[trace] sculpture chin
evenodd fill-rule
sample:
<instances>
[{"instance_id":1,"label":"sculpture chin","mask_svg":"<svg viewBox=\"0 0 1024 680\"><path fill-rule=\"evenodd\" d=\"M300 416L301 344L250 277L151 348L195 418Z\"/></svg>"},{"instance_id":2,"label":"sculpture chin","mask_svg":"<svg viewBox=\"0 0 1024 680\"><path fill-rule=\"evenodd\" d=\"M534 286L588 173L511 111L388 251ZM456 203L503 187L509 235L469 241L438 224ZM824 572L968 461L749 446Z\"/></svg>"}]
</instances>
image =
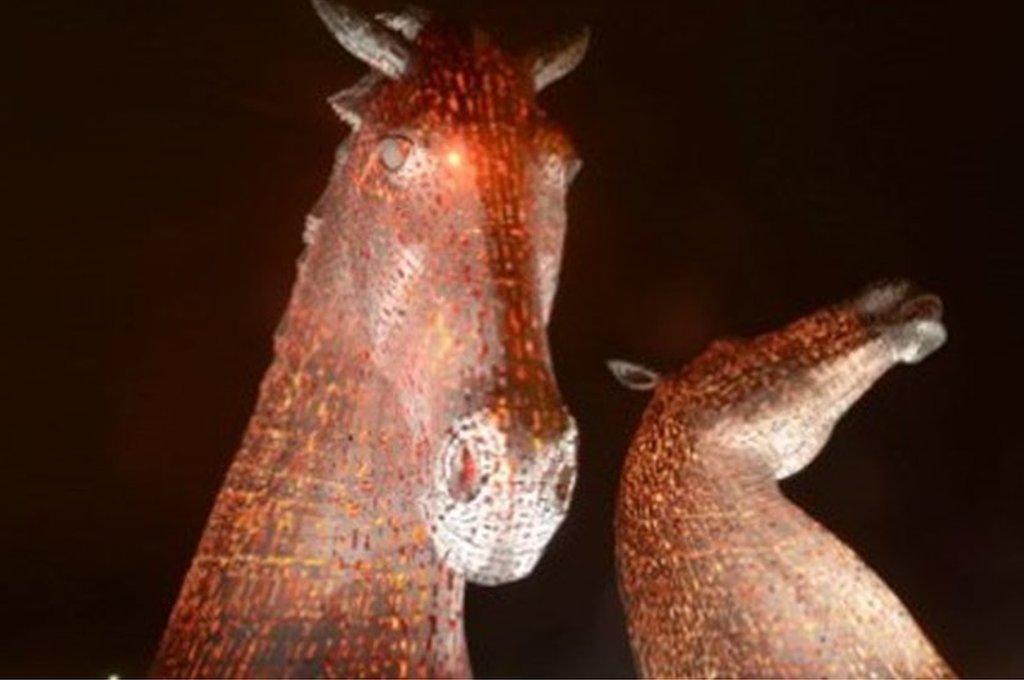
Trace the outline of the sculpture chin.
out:
<instances>
[{"instance_id":1,"label":"sculpture chin","mask_svg":"<svg viewBox=\"0 0 1024 680\"><path fill-rule=\"evenodd\" d=\"M515 550L500 548L494 549L480 558L480 552L466 560L467 553L453 553L449 558L449 565L457 571L469 582L482 586L499 586L524 579L532 572L544 553L544 547L539 550Z\"/></svg>"},{"instance_id":2,"label":"sculpture chin","mask_svg":"<svg viewBox=\"0 0 1024 680\"><path fill-rule=\"evenodd\" d=\"M493 553L491 560L479 565L466 565L463 573L467 581L480 585L489 586L496 586L521 580L531 574L543 553L543 549L539 551L504 552Z\"/></svg>"},{"instance_id":3,"label":"sculpture chin","mask_svg":"<svg viewBox=\"0 0 1024 680\"><path fill-rule=\"evenodd\" d=\"M449 507L447 512L429 524L434 549L440 560L469 581L481 585L493 586L520 580L532 572L555 532L561 524L564 514L515 512L511 516L517 518L513 529L507 526L507 520L503 521L492 515L490 521L479 523L473 522L470 513L460 512L458 507Z\"/></svg>"}]
</instances>

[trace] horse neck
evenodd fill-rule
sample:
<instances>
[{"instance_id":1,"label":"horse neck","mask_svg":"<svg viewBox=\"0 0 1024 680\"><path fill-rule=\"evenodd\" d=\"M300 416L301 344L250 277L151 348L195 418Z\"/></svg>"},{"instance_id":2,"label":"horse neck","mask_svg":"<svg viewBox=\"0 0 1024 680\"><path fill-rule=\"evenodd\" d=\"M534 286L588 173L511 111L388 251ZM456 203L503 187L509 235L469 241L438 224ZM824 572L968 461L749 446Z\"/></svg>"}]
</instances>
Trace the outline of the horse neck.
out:
<instances>
[{"instance_id":1,"label":"horse neck","mask_svg":"<svg viewBox=\"0 0 1024 680\"><path fill-rule=\"evenodd\" d=\"M667 400L661 404L652 404L639 429L639 434L626 461L623 476L640 487L634 497L649 497L655 494L663 501L662 508L667 512L675 512L681 507L691 508L697 514L712 514L725 513L759 504L779 494L778 487L767 465L758 462L758 457L748 452L731 451L702 442L701 434L708 426L693 423L684 408Z\"/></svg>"},{"instance_id":2,"label":"horse neck","mask_svg":"<svg viewBox=\"0 0 1024 680\"><path fill-rule=\"evenodd\" d=\"M641 587L646 578L641 573L650 555L669 553L676 555L710 555L720 544L735 540L745 544L771 542L778 535L789 535L801 519L799 510L785 499L770 472L751 458L701 443L700 429L674 406L664 406L646 414L624 465L616 525L620 563L626 571L622 576L631 588ZM772 516L772 522L758 524L758 517Z\"/></svg>"},{"instance_id":3,"label":"horse neck","mask_svg":"<svg viewBox=\"0 0 1024 680\"><path fill-rule=\"evenodd\" d=\"M279 603L246 603L247 611L263 607L262 619L273 620L295 610L321 611L325 633L315 640L332 669L344 675L467 675L469 670L462 625L464 580L437 559L417 505L423 488L421 439L406 417L396 390L369 361L357 320L329 309L314 309L301 277L275 340L275 357L262 382L257 406L207 527L193 570L203 579L201 564L247 561L305 565L304 577L289 577L285 591L291 600L283 611ZM283 666L235 668L248 674L284 674Z\"/></svg>"},{"instance_id":4,"label":"horse neck","mask_svg":"<svg viewBox=\"0 0 1024 680\"><path fill-rule=\"evenodd\" d=\"M899 677L944 677L952 674L891 591L846 545L784 497L768 468L757 465L757 459L701 444L699 435L663 420L645 421L624 472L627 502L619 508L617 542L619 574L635 656L645 676L726 677L818 677L892 675ZM772 644L759 648L765 630L772 630Z\"/></svg>"}]
</instances>

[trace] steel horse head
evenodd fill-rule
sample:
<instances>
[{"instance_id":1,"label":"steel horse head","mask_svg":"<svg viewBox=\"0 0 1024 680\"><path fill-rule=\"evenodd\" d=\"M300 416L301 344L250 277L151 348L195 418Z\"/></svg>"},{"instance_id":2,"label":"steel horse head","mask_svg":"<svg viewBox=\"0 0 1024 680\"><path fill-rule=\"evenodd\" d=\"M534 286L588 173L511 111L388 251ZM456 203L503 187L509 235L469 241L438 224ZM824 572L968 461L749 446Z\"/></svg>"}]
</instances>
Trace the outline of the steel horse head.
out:
<instances>
[{"instance_id":1,"label":"steel horse head","mask_svg":"<svg viewBox=\"0 0 1024 680\"><path fill-rule=\"evenodd\" d=\"M497 585L529 574L566 512L575 480L576 428L562 401L552 372L546 330L558 279L566 219L565 194L579 164L567 139L536 105L536 92L576 67L588 43L586 31L525 56L508 57L482 33L437 21L416 10L370 18L327 0L313 0L314 7L339 43L373 69L359 84L330 98L333 108L354 130L340 149L331 180L310 221L305 275L314 279L315 307L332 314L324 296L359 309L368 362L393 385L418 442L414 465L425 483L418 503L440 559L472 581Z\"/></svg>"},{"instance_id":2,"label":"steel horse head","mask_svg":"<svg viewBox=\"0 0 1024 680\"><path fill-rule=\"evenodd\" d=\"M429 18L417 10L371 18L325 0L312 2L338 42L373 68L356 86L329 99L337 113L355 129L339 149L328 186L308 218L296 283L275 338L275 353L243 440L224 481L150 670L157 677L464 677L471 673L462 617L465 581L496 585L530 573L567 511L575 479L576 431L552 376L546 329L556 288L566 221L565 194L578 164L564 135L545 119L535 102L536 91L573 69L586 49L586 32L525 56L507 56L480 33Z\"/></svg>"}]
</instances>

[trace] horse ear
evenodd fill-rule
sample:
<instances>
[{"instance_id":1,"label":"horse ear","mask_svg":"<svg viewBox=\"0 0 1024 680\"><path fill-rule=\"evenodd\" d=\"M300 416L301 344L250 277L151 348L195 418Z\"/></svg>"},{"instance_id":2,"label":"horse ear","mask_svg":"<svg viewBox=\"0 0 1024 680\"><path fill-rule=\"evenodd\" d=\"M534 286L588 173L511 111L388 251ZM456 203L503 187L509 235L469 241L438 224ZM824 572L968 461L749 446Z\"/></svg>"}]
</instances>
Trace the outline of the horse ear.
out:
<instances>
[{"instance_id":1,"label":"horse ear","mask_svg":"<svg viewBox=\"0 0 1024 680\"><path fill-rule=\"evenodd\" d=\"M374 19L365 16L354 9L335 0L311 0L315 10L337 41L351 54L391 79L399 79L407 70L411 61L411 48L407 41L399 35L391 32L385 25Z\"/></svg>"},{"instance_id":2,"label":"horse ear","mask_svg":"<svg viewBox=\"0 0 1024 680\"><path fill-rule=\"evenodd\" d=\"M399 12L382 12L375 15L376 20L390 29L401 34L407 41L414 42L424 27L430 21L430 12L421 7L413 5L409 5Z\"/></svg>"},{"instance_id":3,"label":"horse ear","mask_svg":"<svg viewBox=\"0 0 1024 680\"><path fill-rule=\"evenodd\" d=\"M643 366L623 360L609 359L606 364L612 374L619 383L628 389L639 391L649 391L655 389L662 377L656 372Z\"/></svg>"},{"instance_id":4,"label":"horse ear","mask_svg":"<svg viewBox=\"0 0 1024 680\"><path fill-rule=\"evenodd\" d=\"M355 130L361 126L363 107L370 93L384 78L377 72L371 71L351 87L338 92L328 98L328 102L338 116Z\"/></svg>"},{"instance_id":5,"label":"horse ear","mask_svg":"<svg viewBox=\"0 0 1024 680\"><path fill-rule=\"evenodd\" d=\"M553 82L565 76L578 66L585 56L590 40L590 28L584 27L574 32L563 35L543 46L527 53L525 59L533 79L535 92L539 92Z\"/></svg>"}]
</instances>

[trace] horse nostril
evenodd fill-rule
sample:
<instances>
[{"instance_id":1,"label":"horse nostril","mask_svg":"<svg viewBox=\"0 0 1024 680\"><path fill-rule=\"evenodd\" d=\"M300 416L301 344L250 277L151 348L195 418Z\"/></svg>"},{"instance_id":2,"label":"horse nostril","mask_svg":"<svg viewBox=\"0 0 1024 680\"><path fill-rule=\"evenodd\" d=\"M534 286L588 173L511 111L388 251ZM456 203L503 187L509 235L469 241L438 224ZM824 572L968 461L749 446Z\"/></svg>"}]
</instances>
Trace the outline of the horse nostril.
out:
<instances>
[{"instance_id":1,"label":"horse nostril","mask_svg":"<svg viewBox=\"0 0 1024 680\"><path fill-rule=\"evenodd\" d=\"M502 458L507 447L505 435L497 426L493 415L484 409L456 419L450 426L434 469L435 488L444 496L458 503L469 503L477 499L488 485L488 481L496 471L497 461Z\"/></svg>"},{"instance_id":2,"label":"horse nostril","mask_svg":"<svg viewBox=\"0 0 1024 680\"><path fill-rule=\"evenodd\" d=\"M559 507L563 509L567 508L571 499L576 477L576 471L574 465L564 465L559 471L555 481L554 490L554 495Z\"/></svg>"},{"instance_id":3,"label":"horse nostril","mask_svg":"<svg viewBox=\"0 0 1024 680\"><path fill-rule=\"evenodd\" d=\"M468 446L461 446L450 458L447 474L449 495L454 499L461 502L470 502L478 496L485 480L480 470L475 456Z\"/></svg>"},{"instance_id":4,"label":"horse nostril","mask_svg":"<svg viewBox=\"0 0 1024 680\"><path fill-rule=\"evenodd\" d=\"M901 304L898 313L899 317L908 320L925 320L938 321L942 318L943 306L940 298L932 294L920 294L905 301Z\"/></svg>"}]
</instances>

